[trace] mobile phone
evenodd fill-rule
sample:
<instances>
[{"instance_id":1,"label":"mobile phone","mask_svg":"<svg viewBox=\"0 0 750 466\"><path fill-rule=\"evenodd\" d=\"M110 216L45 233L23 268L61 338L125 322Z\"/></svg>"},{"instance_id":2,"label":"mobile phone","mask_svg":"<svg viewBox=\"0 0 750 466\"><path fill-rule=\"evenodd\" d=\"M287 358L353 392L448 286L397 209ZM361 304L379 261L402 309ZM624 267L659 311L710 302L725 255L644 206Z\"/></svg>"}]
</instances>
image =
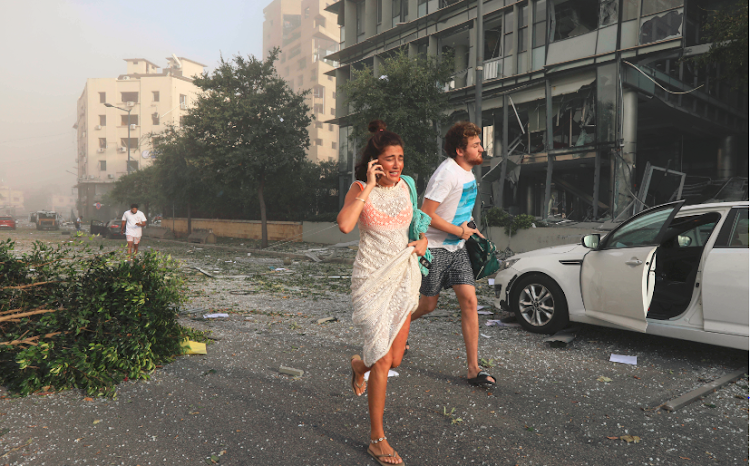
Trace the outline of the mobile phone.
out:
<instances>
[{"instance_id":1,"label":"mobile phone","mask_svg":"<svg viewBox=\"0 0 750 466\"><path fill-rule=\"evenodd\" d=\"M476 225L474 221L472 220L468 222L467 225L469 228L476 229Z\"/></svg>"},{"instance_id":2,"label":"mobile phone","mask_svg":"<svg viewBox=\"0 0 750 466\"><path fill-rule=\"evenodd\" d=\"M429 270L431 265L430 261L429 261L423 256L422 255L419 259L420 264Z\"/></svg>"}]
</instances>

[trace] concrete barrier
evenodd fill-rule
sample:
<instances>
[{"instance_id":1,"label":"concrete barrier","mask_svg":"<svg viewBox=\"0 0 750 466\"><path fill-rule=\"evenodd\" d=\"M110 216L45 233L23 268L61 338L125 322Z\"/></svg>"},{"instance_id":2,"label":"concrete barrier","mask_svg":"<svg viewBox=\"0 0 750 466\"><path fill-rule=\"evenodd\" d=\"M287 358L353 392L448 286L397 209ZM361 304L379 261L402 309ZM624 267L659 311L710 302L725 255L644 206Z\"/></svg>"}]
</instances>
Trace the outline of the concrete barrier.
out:
<instances>
[{"instance_id":1,"label":"concrete barrier","mask_svg":"<svg viewBox=\"0 0 750 466\"><path fill-rule=\"evenodd\" d=\"M206 219L195 218L190 221L193 230L210 230L218 237L224 237L250 239L262 239L261 222L258 220L240 220ZM291 222L269 221L267 224L269 241L289 240L296 241L303 241L303 226L301 222ZM164 218L161 225L171 230L177 235L184 237L187 233L187 218Z\"/></svg>"},{"instance_id":2,"label":"concrete barrier","mask_svg":"<svg viewBox=\"0 0 750 466\"><path fill-rule=\"evenodd\" d=\"M533 228L519 231L512 237L507 236L502 227L489 227L488 237L496 244L498 251L502 251L509 247L514 252L518 253L553 246L575 243L579 243L584 235L597 232L604 233L599 228L601 223L581 223L576 225L564 226L556 226ZM313 222L303 222L303 238L305 242L310 242L326 244L335 244L358 240L359 232L357 228L347 235L340 232L337 225L333 223Z\"/></svg>"},{"instance_id":3,"label":"concrete barrier","mask_svg":"<svg viewBox=\"0 0 750 466\"><path fill-rule=\"evenodd\" d=\"M173 239L174 237L173 233L166 227L148 226L143 229L143 236L149 238L169 239Z\"/></svg>"}]
</instances>

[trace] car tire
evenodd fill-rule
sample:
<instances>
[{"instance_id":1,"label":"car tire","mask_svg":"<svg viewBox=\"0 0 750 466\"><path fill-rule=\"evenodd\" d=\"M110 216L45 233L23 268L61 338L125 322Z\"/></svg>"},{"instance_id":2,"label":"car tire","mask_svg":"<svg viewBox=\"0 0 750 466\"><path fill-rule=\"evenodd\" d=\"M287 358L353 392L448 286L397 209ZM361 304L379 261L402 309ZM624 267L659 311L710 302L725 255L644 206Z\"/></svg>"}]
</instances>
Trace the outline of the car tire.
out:
<instances>
[{"instance_id":1,"label":"car tire","mask_svg":"<svg viewBox=\"0 0 750 466\"><path fill-rule=\"evenodd\" d=\"M557 283L546 275L536 274L522 277L514 284L509 297L510 310L514 313L519 324L529 332L549 334L554 333L566 327L569 323L569 318L567 302L564 293Z\"/></svg>"}]
</instances>

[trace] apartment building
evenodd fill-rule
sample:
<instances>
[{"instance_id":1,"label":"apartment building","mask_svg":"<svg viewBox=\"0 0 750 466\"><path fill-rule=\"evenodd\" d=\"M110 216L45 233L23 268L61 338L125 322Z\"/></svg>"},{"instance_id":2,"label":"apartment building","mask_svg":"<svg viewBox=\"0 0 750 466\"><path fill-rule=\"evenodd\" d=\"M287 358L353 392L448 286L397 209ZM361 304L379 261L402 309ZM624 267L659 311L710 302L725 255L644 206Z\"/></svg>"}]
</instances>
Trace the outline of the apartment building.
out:
<instances>
[{"instance_id":1,"label":"apartment building","mask_svg":"<svg viewBox=\"0 0 750 466\"><path fill-rule=\"evenodd\" d=\"M321 0L275 0L264 8L263 41L264 58L268 56L269 51L275 47L282 49L276 67L279 74L295 91L310 90L307 102L313 112L314 120L308 128L311 145L307 154L308 159L315 162L334 160L338 160L338 129L336 125L323 122L335 117L336 99L336 81L330 73L338 66L337 62L324 58L330 54L338 51L340 35L336 14L325 11L326 6L331 5L332 0L325 2Z\"/></svg>"},{"instance_id":2,"label":"apartment building","mask_svg":"<svg viewBox=\"0 0 750 466\"><path fill-rule=\"evenodd\" d=\"M339 0L327 9L337 14L342 33L341 50L326 57L341 64L334 72L339 86L351 77L351 70L369 66L377 76L379 63L400 48L412 56L423 54L439 56L452 51L455 68L453 79L446 88L451 104L449 121L471 120L482 126L486 158L482 171L480 194L485 207L498 206L514 214L526 213L552 219L586 220L626 216L644 207L681 197L693 203L713 199L747 198L748 93L735 90L722 78L720 66L698 67L689 59L710 49L702 33L711 10L732 3L713 0L484 0L479 15L477 0ZM344 146L349 130L343 96L338 96L335 123L340 125L342 179L350 177L356 148Z\"/></svg>"},{"instance_id":3,"label":"apartment building","mask_svg":"<svg viewBox=\"0 0 750 466\"><path fill-rule=\"evenodd\" d=\"M0 185L0 214L7 215L20 216L25 213L24 200L24 196L23 191L15 189L7 185Z\"/></svg>"},{"instance_id":4,"label":"apartment building","mask_svg":"<svg viewBox=\"0 0 750 466\"><path fill-rule=\"evenodd\" d=\"M181 116L189 109L199 90L193 83L192 77L203 73L205 65L174 55L166 59L167 66L160 69L156 64L142 58L125 59L127 66L125 73L115 78L89 78L77 103L77 118L74 127L77 131L78 151L78 212L88 219L108 220L118 214L119 206L104 205L103 197L111 188L113 183L122 176L150 165L153 159L151 151L153 135L162 131L166 125L179 125Z\"/></svg>"}]
</instances>

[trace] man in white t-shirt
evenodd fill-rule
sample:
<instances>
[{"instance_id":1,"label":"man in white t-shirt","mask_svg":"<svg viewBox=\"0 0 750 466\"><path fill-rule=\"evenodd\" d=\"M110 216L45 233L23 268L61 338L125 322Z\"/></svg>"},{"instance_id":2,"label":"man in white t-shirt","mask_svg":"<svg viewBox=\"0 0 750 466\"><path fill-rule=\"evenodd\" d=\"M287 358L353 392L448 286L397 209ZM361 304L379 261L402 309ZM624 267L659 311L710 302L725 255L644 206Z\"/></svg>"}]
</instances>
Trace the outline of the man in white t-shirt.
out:
<instances>
[{"instance_id":1,"label":"man in white t-shirt","mask_svg":"<svg viewBox=\"0 0 750 466\"><path fill-rule=\"evenodd\" d=\"M477 195L477 184L471 168L482 163L481 131L475 124L468 122L458 122L446 134L445 150L449 157L434 172L425 191L425 198L421 209L433 219L426 233L429 248L433 258L428 275L423 278L420 290L421 295L418 308L411 316L412 321L433 311L437 305L440 290L453 288L458 299L461 312L461 324L467 355L467 381L474 386L493 386L496 379L478 367L478 325L477 302L474 276L464 242L474 233L481 235L472 222L472 213Z\"/></svg>"},{"instance_id":2,"label":"man in white t-shirt","mask_svg":"<svg viewBox=\"0 0 750 466\"><path fill-rule=\"evenodd\" d=\"M146 226L147 219L145 215L138 210L138 204L131 204L131 209L124 212L122 219L121 230L121 234L125 234L126 236L128 247L128 256L131 257L138 252L138 248L142 235L142 228Z\"/></svg>"}]
</instances>

